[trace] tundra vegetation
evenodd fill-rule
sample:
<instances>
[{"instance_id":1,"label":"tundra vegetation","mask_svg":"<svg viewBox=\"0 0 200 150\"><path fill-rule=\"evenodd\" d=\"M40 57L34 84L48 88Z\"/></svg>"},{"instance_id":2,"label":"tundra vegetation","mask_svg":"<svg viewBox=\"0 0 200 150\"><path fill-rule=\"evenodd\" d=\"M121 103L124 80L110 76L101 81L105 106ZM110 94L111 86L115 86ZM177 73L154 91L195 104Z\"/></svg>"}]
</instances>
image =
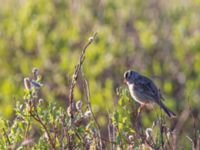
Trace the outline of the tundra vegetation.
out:
<instances>
[{"instance_id":1,"label":"tundra vegetation","mask_svg":"<svg viewBox=\"0 0 200 150\"><path fill-rule=\"evenodd\" d=\"M59 0L21 0L15 1L11 0L1 1L0 10L0 29L0 104L0 149L114 149L187 149L200 150L200 122L199 118L200 80L200 33L199 29L200 23L200 0L191 1L187 0L183 1L177 0L162 1L156 0L151 1L131 0L124 1L102 0L75 0L71 1ZM123 83L123 73L129 69L136 70L154 80L164 95L164 103L177 114L176 118L170 119L156 106L146 108L138 115L138 104L132 100L127 88Z\"/></svg>"}]
</instances>

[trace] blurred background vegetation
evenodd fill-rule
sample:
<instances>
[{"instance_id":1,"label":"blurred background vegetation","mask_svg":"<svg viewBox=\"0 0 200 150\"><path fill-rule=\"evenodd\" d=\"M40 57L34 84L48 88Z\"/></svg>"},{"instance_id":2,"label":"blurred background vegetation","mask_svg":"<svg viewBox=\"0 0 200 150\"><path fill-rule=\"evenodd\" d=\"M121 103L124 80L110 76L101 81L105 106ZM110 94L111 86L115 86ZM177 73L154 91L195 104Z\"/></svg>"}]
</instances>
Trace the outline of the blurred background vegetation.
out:
<instances>
[{"instance_id":1,"label":"blurred background vegetation","mask_svg":"<svg viewBox=\"0 0 200 150\"><path fill-rule=\"evenodd\" d=\"M200 29L200 0L171 0L167 1L153 0L149 1L133 0L119 0L115 1L111 0L11 0L1 1L0 10L0 77L0 115L8 118L12 118L14 111L14 107L17 100L22 101L24 92L22 84L24 77L29 75L32 68L37 67L42 75L45 86L43 88L43 96L46 101L55 101L65 106L69 91L70 79L84 43L94 32L98 32L98 37L93 45L91 45L87 51L83 68L86 76L89 81L92 105L101 126L105 126L107 121L107 111L112 112L118 100L116 89L119 87L126 87L123 83L123 73L129 69L136 70L152 78L161 89L166 100L165 102L168 107L178 114L182 112L189 103L197 114L200 107ZM85 91L80 80L78 86L75 90L75 99L85 101ZM151 111L143 117L147 125L152 123L152 118L155 113Z\"/></svg>"}]
</instances>

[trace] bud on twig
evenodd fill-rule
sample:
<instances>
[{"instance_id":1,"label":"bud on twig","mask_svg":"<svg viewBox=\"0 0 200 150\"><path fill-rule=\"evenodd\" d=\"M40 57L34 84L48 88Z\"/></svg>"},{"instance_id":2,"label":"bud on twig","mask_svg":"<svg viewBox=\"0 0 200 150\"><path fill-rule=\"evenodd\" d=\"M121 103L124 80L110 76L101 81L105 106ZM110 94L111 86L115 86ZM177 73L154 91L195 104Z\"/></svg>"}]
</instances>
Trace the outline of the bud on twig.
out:
<instances>
[{"instance_id":1,"label":"bud on twig","mask_svg":"<svg viewBox=\"0 0 200 150\"><path fill-rule=\"evenodd\" d=\"M91 111L86 111L84 115L87 119L88 118L92 116L92 115Z\"/></svg>"},{"instance_id":2,"label":"bud on twig","mask_svg":"<svg viewBox=\"0 0 200 150\"><path fill-rule=\"evenodd\" d=\"M24 77L24 86L26 90L30 90L31 89L31 85L30 80L27 76L25 79Z\"/></svg>"},{"instance_id":3,"label":"bud on twig","mask_svg":"<svg viewBox=\"0 0 200 150\"><path fill-rule=\"evenodd\" d=\"M68 116L72 117L71 116L72 114L73 113L77 111L76 109L76 105L73 101L72 105L71 105L67 108L67 112Z\"/></svg>"},{"instance_id":4,"label":"bud on twig","mask_svg":"<svg viewBox=\"0 0 200 150\"><path fill-rule=\"evenodd\" d=\"M76 102L76 109L79 111L81 109L82 105L82 101L80 100Z\"/></svg>"},{"instance_id":5,"label":"bud on twig","mask_svg":"<svg viewBox=\"0 0 200 150\"><path fill-rule=\"evenodd\" d=\"M37 88L39 88L44 85L34 80L30 80L31 85L32 85Z\"/></svg>"},{"instance_id":6,"label":"bud on twig","mask_svg":"<svg viewBox=\"0 0 200 150\"><path fill-rule=\"evenodd\" d=\"M148 139L152 137L152 128L148 128L145 130L146 138Z\"/></svg>"},{"instance_id":7,"label":"bud on twig","mask_svg":"<svg viewBox=\"0 0 200 150\"><path fill-rule=\"evenodd\" d=\"M129 135L128 139L131 141L133 141L133 135Z\"/></svg>"},{"instance_id":8,"label":"bud on twig","mask_svg":"<svg viewBox=\"0 0 200 150\"><path fill-rule=\"evenodd\" d=\"M43 99L39 99L39 103L43 103L45 101Z\"/></svg>"},{"instance_id":9,"label":"bud on twig","mask_svg":"<svg viewBox=\"0 0 200 150\"><path fill-rule=\"evenodd\" d=\"M94 39L94 37L89 37L88 41L89 39L89 42L92 42Z\"/></svg>"},{"instance_id":10,"label":"bud on twig","mask_svg":"<svg viewBox=\"0 0 200 150\"><path fill-rule=\"evenodd\" d=\"M37 68L33 68L32 72L34 76L34 78L36 81L39 74L39 70Z\"/></svg>"}]
</instances>

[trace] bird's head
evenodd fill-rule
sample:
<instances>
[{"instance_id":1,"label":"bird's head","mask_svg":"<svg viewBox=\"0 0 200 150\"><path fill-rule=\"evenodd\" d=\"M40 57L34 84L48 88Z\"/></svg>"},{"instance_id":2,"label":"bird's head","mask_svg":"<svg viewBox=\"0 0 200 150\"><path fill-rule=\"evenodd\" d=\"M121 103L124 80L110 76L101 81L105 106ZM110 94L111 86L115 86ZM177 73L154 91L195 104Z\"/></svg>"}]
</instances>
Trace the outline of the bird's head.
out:
<instances>
[{"instance_id":1,"label":"bird's head","mask_svg":"<svg viewBox=\"0 0 200 150\"><path fill-rule=\"evenodd\" d=\"M129 70L125 72L124 75L124 82L128 84L133 83L136 78L138 78L139 74L140 73L130 70Z\"/></svg>"}]
</instances>

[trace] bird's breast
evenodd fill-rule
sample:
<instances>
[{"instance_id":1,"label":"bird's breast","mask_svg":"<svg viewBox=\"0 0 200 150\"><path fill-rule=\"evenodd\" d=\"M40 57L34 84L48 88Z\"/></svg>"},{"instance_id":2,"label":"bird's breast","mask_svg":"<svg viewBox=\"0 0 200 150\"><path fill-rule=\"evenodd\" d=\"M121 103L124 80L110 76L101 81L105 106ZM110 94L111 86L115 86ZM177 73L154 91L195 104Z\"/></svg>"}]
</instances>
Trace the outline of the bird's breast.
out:
<instances>
[{"instance_id":1,"label":"bird's breast","mask_svg":"<svg viewBox=\"0 0 200 150\"><path fill-rule=\"evenodd\" d=\"M128 85L131 96L135 101L141 104L143 104L143 103L136 95L134 89L134 84L130 84Z\"/></svg>"}]
</instances>

